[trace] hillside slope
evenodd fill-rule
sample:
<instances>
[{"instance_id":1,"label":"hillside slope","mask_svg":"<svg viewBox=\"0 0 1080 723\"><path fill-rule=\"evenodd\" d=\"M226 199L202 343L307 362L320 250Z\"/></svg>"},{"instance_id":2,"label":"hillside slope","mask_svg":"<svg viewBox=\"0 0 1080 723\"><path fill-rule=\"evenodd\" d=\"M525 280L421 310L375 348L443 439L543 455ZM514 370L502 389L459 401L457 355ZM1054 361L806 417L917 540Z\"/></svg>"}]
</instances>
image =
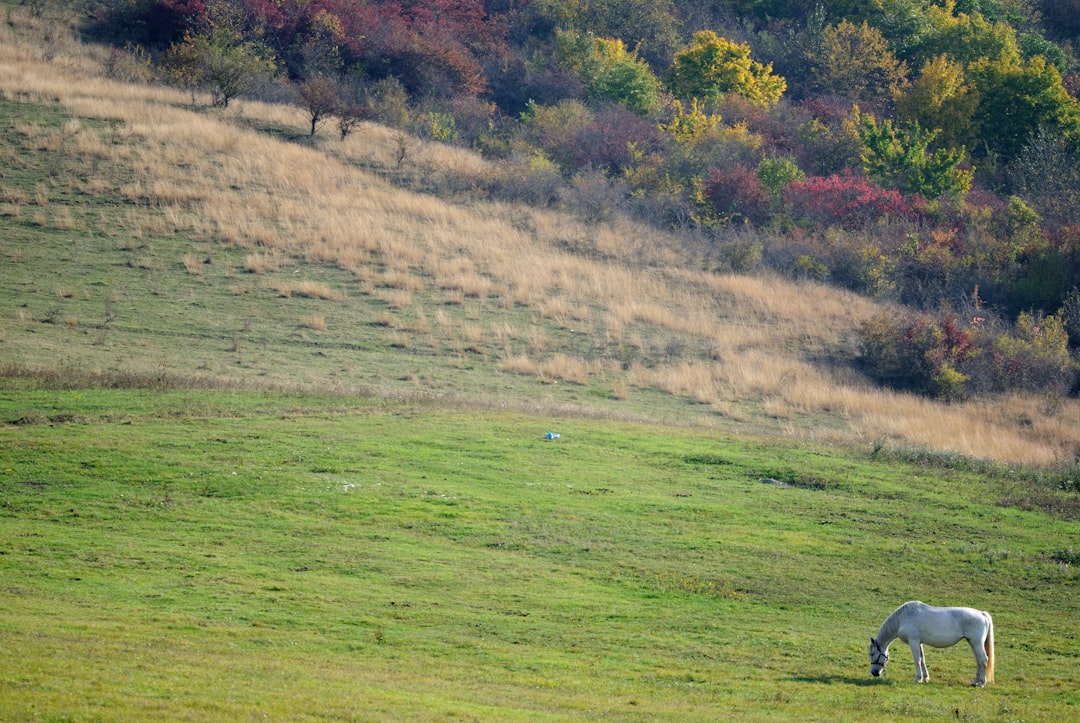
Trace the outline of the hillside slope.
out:
<instances>
[{"instance_id":1,"label":"hillside slope","mask_svg":"<svg viewBox=\"0 0 1080 723\"><path fill-rule=\"evenodd\" d=\"M178 90L110 81L104 71L106 52L49 29L44 21L13 9L0 33L0 86L5 175L0 181L0 252L6 261L0 297L0 360L9 375L95 376L99 383L275 387L433 397L453 402L723 426L826 441L913 447L1035 466L1072 461L1080 444L1080 404L1023 397L945 405L878 390L850 370L853 330L882 308L862 298L819 285L709 272L673 238L630 224L589 225L533 208L482 202L469 196L471 181L489 172L482 159L369 125L342 141L329 137L303 139L304 118L292 108L244 102L216 112ZM442 190L443 198L411 191L395 182L411 177Z\"/></svg>"}]
</instances>

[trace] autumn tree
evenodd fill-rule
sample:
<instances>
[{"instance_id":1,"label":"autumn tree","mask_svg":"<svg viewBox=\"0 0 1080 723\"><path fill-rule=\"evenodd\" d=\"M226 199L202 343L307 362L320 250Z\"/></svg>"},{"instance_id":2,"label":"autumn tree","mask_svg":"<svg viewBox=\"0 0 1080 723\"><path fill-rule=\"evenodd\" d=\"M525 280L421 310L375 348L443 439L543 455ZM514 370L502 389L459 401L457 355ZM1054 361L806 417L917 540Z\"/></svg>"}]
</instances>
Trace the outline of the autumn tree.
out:
<instances>
[{"instance_id":1,"label":"autumn tree","mask_svg":"<svg viewBox=\"0 0 1080 723\"><path fill-rule=\"evenodd\" d=\"M1045 26L1051 36L1062 40L1080 37L1080 0L1041 0L1040 7Z\"/></svg>"},{"instance_id":2,"label":"autumn tree","mask_svg":"<svg viewBox=\"0 0 1080 723\"><path fill-rule=\"evenodd\" d=\"M961 398L966 395L970 376L964 372L978 350L970 332L963 328L956 318L947 316L936 319L923 314L910 312L902 316L880 315L865 323L861 330L860 360L865 370L879 382L892 388L948 399Z\"/></svg>"},{"instance_id":3,"label":"autumn tree","mask_svg":"<svg viewBox=\"0 0 1080 723\"><path fill-rule=\"evenodd\" d=\"M728 40L709 30L696 32L689 46L676 53L668 73L668 87L675 96L685 99L699 98L708 101L717 101L729 93L741 96L757 104L766 106L776 103L786 89L786 79L772 74L772 64L762 65L752 59L749 46Z\"/></svg>"},{"instance_id":4,"label":"autumn tree","mask_svg":"<svg viewBox=\"0 0 1080 723\"><path fill-rule=\"evenodd\" d=\"M597 36L623 40L637 51L642 58L654 67L666 67L681 42L679 16L681 10L673 0L534 0L522 4L520 14L526 17L531 26L527 31L531 39L549 32L572 29Z\"/></svg>"},{"instance_id":5,"label":"autumn tree","mask_svg":"<svg viewBox=\"0 0 1080 723\"><path fill-rule=\"evenodd\" d=\"M344 141L362 121L372 117L372 112L368 106L360 102L345 100L337 108L335 114L337 118L337 127L340 135L340 139Z\"/></svg>"},{"instance_id":6,"label":"autumn tree","mask_svg":"<svg viewBox=\"0 0 1080 723\"><path fill-rule=\"evenodd\" d=\"M800 139L798 162L809 174L823 176L847 173L861 166L862 143L853 110L849 107L845 114L838 117L825 118L815 117L801 125L798 129Z\"/></svg>"},{"instance_id":7,"label":"autumn tree","mask_svg":"<svg viewBox=\"0 0 1080 723\"><path fill-rule=\"evenodd\" d=\"M476 96L488 88L483 55L502 53L504 26L488 13L483 0L401 0L397 2L343 3L344 8L339 16L347 28L346 36L356 40L356 66L375 81L394 76L412 96L444 100L465 95Z\"/></svg>"},{"instance_id":8,"label":"autumn tree","mask_svg":"<svg viewBox=\"0 0 1080 723\"><path fill-rule=\"evenodd\" d=\"M790 205L795 216L818 226L836 225L848 229L856 229L885 217L904 217L910 213L910 207L897 190L883 188L863 177L850 174L825 176L813 176L791 182L785 189L785 201Z\"/></svg>"},{"instance_id":9,"label":"autumn tree","mask_svg":"<svg viewBox=\"0 0 1080 723\"><path fill-rule=\"evenodd\" d=\"M659 125L660 130L667 134L678 144L693 144L711 134L718 128L722 120L721 115L707 112L699 98L694 97L688 108L678 99L673 101L670 112L671 116L669 120Z\"/></svg>"},{"instance_id":10,"label":"autumn tree","mask_svg":"<svg viewBox=\"0 0 1080 723\"><path fill-rule=\"evenodd\" d=\"M939 55L924 64L917 78L895 98L896 119L909 124L917 123L924 128L939 131L939 142L948 147L974 147L978 141L979 129L974 119L980 100L979 92L966 80L963 67L960 63L951 61L944 55Z\"/></svg>"},{"instance_id":11,"label":"autumn tree","mask_svg":"<svg viewBox=\"0 0 1080 723\"><path fill-rule=\"evenodd\" d=\"M755 172L741 165L726 169L713 169L701 184L701 199L707 210L706 215L708 220L721 223L750 224L759 225L768 219L770 200L768 191Z\"/></svg>"},{"instance_id":12,"label":"autumn tree","mask_svg":"<svg viewBox=\"0 0 1080 723\"><path fill-rule=\"evenodd\" d=\"M310 136L314 137L320 125L330 116L336 114L343 103L341 99L341 92L336 81L331 76L319 75L303 82L298 86L297 91L301 106L307 114L310 126Z\"/></svg>"},{"instance_id":13,"label":"autumn tree","mask_svg":"<svg viewBox=\"0 0 1080 723\"><path fill-rule=\"evenodd\" d=\"M182 42L174 44L166 53L164 63L170 76L182 86L192 89L206 88L211 92L213 106L227 107L230 101L248 91L259 79L273 75L277 67L271 50L247 34L242 9L224 0L214 0L206 4L207 12L198 29L187 32Z\"/></svg>"},{"instance_id":14,"label":"autumn tree","mask_svg":"<svg viewBox=\"0 0 1080 723\"><path fill-rule=\"evenodd\" d=\"M859 27L845 20L822 31L817 57L810 58L816 86L822 92L846 96L856 100L875 102L890 102L906 82L907 65L896 59L882 33L864 21Z\"/></svg>"},{"instance_id":15,"label":"autumn tree","mask_svg":"<svg viewBox=\"0 0 1080 723\"><path fill-rule=\"evenodd\" d=\"M344 65L341 49L341 45L345 42L346 29L340 18L325 8L320 8L312 15L291 45L298 57L295 72L304 78L328 77L340 73Z\"/></svg>"},{"instance_id":16,"label":"autumn tree","mask_svg":"<svg viewBox=\"0 0 1080 723\"><path fill-rule=\"evenodd\" d=\"M919 37L913 52L918 58L929 59L945 54L952 61L968 64L984 58L1019 60L1020 53L1015 29L1003 22L990 22L980 12L966 13L957 11L955 0L948 0L942 5L931 5L925 10L929 28Z\"/></svg>"},{"instance_id":17,"label":"autumn tree","mask_svg":"<svg viewBox=\"0 0 1080 723\"><path fill-rule=\"evenodd\" d=\"M228 33L213 29L200 33L189 34L184 41L173 46L167 51L164 63L168 73L180 86L194 90L204 88L210 90L213 106L227 107L232 100L250 90L260 78L272 75L276 66L267 49L259 44L238 39Z\"/></svg>"}]
</instances>

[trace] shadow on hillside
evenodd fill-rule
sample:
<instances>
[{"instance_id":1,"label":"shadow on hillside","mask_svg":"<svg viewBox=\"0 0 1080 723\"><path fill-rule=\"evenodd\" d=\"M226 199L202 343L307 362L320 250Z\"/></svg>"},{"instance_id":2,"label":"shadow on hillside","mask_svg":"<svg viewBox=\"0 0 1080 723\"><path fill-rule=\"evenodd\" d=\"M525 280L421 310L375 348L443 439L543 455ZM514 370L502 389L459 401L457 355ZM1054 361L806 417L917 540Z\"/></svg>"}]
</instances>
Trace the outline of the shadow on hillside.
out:
<instances>
[{"instance_id":1,"label":"shadow on hillside","mask_svg":"<svg viewBox=\"0 0 1080 723\"><path fill-rule=\"evenodd\" d=\"M238 122L243 126L286 142L294 143L299 142L313 144L314 140L306 129L296 126L285 125L278 123L241 117Z\"/></svg>"}]
</instances>

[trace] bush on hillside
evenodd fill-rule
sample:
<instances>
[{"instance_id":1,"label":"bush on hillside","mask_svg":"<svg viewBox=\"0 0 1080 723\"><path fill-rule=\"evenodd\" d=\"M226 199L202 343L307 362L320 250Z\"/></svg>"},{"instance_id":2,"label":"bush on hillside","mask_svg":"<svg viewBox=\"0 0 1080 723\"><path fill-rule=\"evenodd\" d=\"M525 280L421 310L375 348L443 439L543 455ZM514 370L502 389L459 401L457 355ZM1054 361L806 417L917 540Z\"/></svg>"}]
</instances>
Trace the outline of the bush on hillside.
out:
<instances>
[{"instance_id":1,"label":"bush on hillside","mask_svg":"<svg viewBox=\"0 0 1080 723\"><path fill-rule=\"evenodd\" d=\"M860 228L887 216L904 218L912 215L912 208L897 190L887 190L876 185L864 177L844 173L844 175L814 176L789 184L785 195L795 217L820 226L836 225L848 229Z\"/></svg>"},{"instance_id":2,"label":"bush on hillside","mask_svg":"<svg viewBox=\"0 0 1080 723\"><path fill-rule=\"evenodd\" d=\"M703 199L711 216L722 222L738 223L763 224L768 220L770 213L770 200L768 191L755 172L741 165L728 169L713 169L703 183L702 188Z\"/></svg>"},{"instance_id":3,"label":"bush on hillside","mask_svg":"<svg viewBox=\"0 0 1080 723\"><path fill-rule=\"evenodd\" d=\"M1044 393L1056 397L1064 396L1075 386L1079 367L1068 347L1068 336L1063 318L1033 313L1021 313L1012 328L1004 328L994 320L979 316L963 321L954 315L937 317L910 312L902 314L877 316L862 326L860 360L865 370L879 383L892 388L948 400L960 399L975 393L1023 391Z\"/></svg>"}]
</instances>

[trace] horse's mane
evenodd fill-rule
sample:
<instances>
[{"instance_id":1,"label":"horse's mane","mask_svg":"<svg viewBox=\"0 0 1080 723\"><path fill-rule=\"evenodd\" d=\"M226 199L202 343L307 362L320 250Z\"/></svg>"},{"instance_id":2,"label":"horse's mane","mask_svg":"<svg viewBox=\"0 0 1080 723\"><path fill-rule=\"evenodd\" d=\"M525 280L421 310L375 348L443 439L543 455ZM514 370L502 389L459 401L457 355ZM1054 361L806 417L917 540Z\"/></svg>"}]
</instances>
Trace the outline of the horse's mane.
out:
<instances>
[{"instance_id":1,"label":"horse's mane","mask_svg":"<svg viewBox=\"0 0 1080 723\"><path fill-rule=\"evenodd\" d=\"M880 627L876 640L880 643L886 643L892 640L896 637L896 632L902 622L912 615L918 609L925 605L920 601L909 601L900 606L889 615Z\"/></svg>"}]
</instances>

